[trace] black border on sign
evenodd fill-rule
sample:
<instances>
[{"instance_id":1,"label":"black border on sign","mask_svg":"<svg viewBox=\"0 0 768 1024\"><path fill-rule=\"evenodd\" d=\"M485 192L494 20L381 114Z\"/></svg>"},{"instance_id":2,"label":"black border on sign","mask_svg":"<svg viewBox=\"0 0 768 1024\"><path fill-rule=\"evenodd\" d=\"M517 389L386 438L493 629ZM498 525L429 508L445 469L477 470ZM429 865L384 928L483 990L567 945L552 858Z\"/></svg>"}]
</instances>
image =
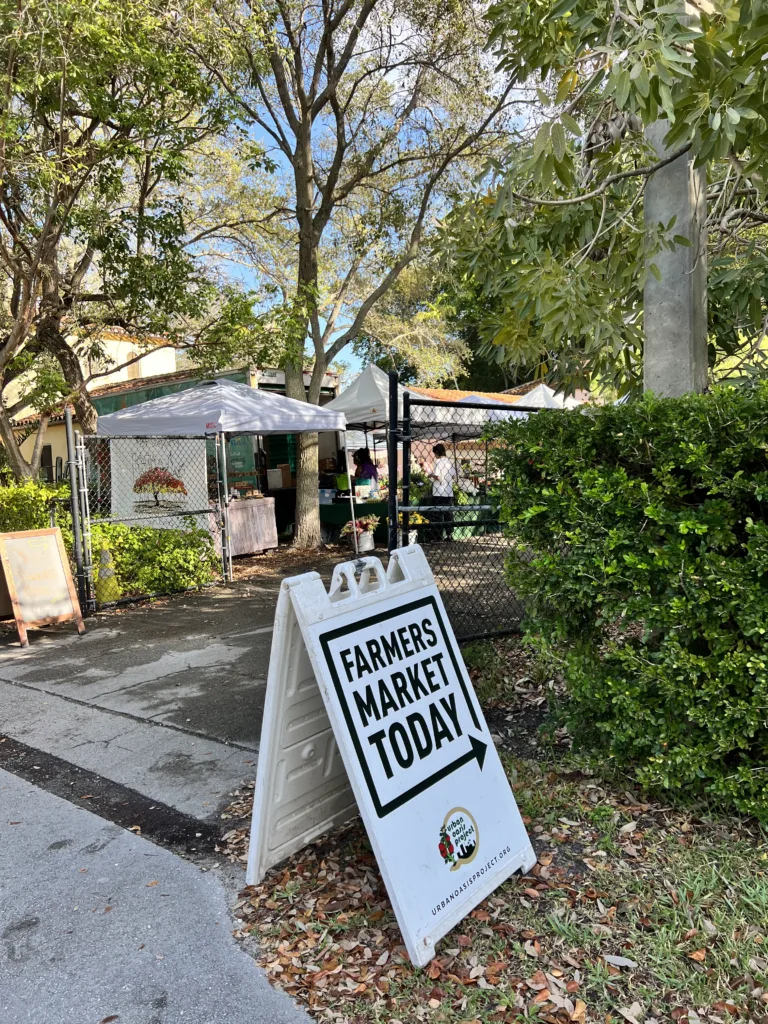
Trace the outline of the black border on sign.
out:
<instances>
[{"instance_id":1,"label":"black border on sign","mask_svg":"<svg viewBox=\"0 0 768 1024\"><path fill-rule=\"evenodd\" d=\"M467 753L387 803L382 804L373 782L338 673L329 648L330 642L340 637L355 633L365 628L429 605L432 609L441 632L475 728L482 732L482 728L458 663L453 644L434 596L430 595L394 609L374 615L320 635L319 639L356 753L365 780L378 817L384 817L462 766L477 758L474 750Z\"/></svg>"}]
</instances>

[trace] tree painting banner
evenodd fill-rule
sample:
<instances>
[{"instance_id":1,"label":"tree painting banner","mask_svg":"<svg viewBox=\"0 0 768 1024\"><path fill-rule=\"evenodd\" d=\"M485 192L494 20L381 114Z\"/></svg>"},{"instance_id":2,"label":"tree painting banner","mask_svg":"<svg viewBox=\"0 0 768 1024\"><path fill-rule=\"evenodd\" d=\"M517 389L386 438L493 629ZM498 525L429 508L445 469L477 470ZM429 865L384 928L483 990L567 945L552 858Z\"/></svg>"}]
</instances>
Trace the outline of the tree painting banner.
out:
<instances>
[{"instance_id":1,"label":"tree painting banner","mask_svg":"<svg viewBox=\"0 0 768 1024\"><path fill-rule=\"evenodd\" d=\"M183 516L208 511L208 497L206 443L205 438L115 438L110 441L111 517L133 525L144 525L158 528L183 529Z\"/></svg>"}]
</instances>

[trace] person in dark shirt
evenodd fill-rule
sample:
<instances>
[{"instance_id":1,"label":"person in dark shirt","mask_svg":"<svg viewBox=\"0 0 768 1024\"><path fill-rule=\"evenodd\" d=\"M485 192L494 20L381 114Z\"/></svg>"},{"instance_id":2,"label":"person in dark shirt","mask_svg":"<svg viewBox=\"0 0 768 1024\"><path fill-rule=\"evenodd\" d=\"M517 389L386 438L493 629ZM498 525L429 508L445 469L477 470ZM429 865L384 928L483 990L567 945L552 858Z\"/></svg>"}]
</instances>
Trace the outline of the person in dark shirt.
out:
<instances>
[{"instance_id":1,"label":"person in dark shirt","mask_svg":"<svg viewBox=\"0 0 768 1024\"><path fill-rule=\"evenodd\" d=\"M361 448L356 451L353 456L353 460L355 465L355 471L354 476L356 480L364 480L368 479L373 481L378 482L378 472L377 467L373 464L370 453L369 448Z\"/></svg>"}]
</instances>

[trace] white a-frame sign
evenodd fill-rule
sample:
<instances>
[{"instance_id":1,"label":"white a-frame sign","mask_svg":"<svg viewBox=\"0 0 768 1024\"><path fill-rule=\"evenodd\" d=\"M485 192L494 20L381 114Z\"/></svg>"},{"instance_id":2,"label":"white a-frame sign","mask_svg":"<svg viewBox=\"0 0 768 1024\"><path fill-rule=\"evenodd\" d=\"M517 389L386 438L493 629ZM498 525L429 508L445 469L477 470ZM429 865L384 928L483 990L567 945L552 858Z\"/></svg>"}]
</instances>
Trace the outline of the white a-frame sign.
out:
<instances>
[{"instance_id":1,"label":"white a-frame sign","mask_svg":"<svg viewBox=\"0 0 768 1024\"><path fill-rule=\"evenodd\" d=\"M329 593L316 572L283 581L277 608L258 766L247 880L255 885L271 867L360 810L412 961L422 967L434 957L435 943L514 871L531 867L537 861L469 679L426 558L417 545L393 552L386 573L376 557L336 566Z\"/></svg>"}]
</instances>

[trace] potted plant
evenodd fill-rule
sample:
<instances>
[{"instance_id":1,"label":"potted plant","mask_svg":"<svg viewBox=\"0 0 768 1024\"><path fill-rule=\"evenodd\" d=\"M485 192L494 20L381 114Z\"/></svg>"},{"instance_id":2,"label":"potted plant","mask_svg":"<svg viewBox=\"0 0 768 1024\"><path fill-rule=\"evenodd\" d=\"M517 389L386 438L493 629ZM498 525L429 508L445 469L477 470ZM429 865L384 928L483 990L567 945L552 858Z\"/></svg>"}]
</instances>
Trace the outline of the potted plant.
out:
<instances>
[{"instance_id":1,"label":"potted plant","mask_svg":"<svg viewBox=\"0 0 768 1024\"><path fill-rule=\"evenodd\" d=\"M415 511L409 511L408 516L408 545L418 543L418 531L412 527L425 525L430 522L426 517ZM401 510L398 515L400 531L402 531L404 524L404 514Z\"/></svg>"},{"instance_id":2,"label":"potted plant","mask_svg":"<svg viewBox=\"0 0 768 1024\"><path fill-rule=\"evenodd\" d=\"M358 542L357 547L360 552L373 550L375 546L373 533L380 521L380 517L373 514L345 523L340 532L341 537L348 537L350 546L354 547L354 536L357 535Z\"/></svg>"}]
</instances>

